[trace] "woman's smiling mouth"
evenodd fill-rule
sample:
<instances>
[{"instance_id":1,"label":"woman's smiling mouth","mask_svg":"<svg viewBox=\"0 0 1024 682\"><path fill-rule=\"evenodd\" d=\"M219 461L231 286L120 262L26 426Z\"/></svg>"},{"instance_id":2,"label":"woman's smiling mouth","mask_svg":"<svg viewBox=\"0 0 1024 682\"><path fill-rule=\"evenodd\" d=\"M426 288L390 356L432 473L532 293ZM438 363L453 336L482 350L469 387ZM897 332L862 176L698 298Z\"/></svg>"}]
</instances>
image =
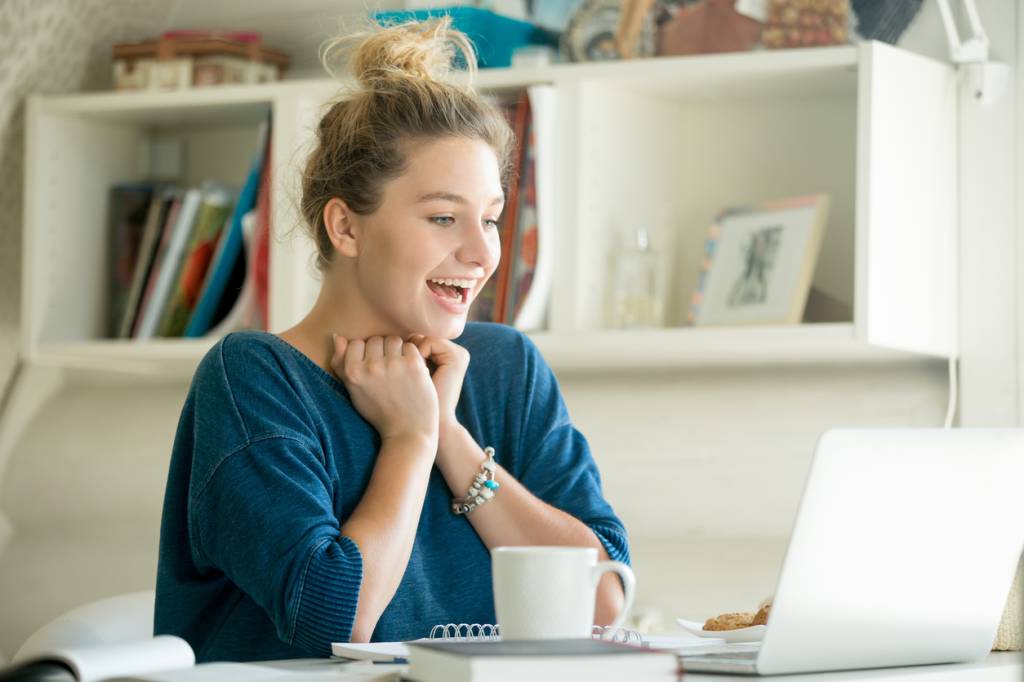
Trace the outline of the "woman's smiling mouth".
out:
<instances>
[{"instance_id":1,"label":"woman's smiling mouth","mask_svg":"<svg viewBox=\"0 0 1024 682\"><path fill-rule=\"evenodd\" d=\"M473 279L449 278L432 278L427 281L427 286L434 299L447 311L456 314L464 313L468 307L471 293L477 281Z\"/></svg>"}]
</instances>

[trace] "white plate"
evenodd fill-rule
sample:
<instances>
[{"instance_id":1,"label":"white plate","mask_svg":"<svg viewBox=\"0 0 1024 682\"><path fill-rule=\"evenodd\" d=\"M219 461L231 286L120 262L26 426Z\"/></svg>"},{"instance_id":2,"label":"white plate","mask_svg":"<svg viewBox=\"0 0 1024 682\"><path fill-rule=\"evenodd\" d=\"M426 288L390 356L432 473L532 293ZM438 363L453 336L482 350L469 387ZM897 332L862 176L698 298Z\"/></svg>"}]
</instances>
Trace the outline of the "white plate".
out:
<instances>
[{"instance_id":1,"label":"white plate","mask_svg":"<svg viewBox=\"0 0 1024 682\"><path fill-rule=\"evenodd\" d=\"M685 620L677 617L677 623L685 630L700 637L722 639L730 643L747 642L760 642L767 626L757 625L738 629L721 631L709 631L703 629L703 623Z\"/></svg>"}]
</instances>

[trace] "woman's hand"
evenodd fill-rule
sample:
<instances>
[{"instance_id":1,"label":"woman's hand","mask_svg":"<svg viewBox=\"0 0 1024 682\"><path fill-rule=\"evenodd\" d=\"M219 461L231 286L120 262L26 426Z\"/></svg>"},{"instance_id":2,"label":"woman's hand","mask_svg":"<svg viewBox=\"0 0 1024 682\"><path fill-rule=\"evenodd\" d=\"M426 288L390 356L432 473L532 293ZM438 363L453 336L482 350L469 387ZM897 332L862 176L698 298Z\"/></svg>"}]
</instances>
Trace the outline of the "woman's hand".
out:
<instances>
[{"instance_id":1,"label":"woman's hand","mask_svg":"<svg viewBox=\"0 0 1024 682\"><path fill-rule=\"evenodd\" d=\"M435 367L431 377L435 388L439 406L440 429L442 433L459 425L454 414L460 396L464 379L470 359L470 354L466 349L446 339L414 335L407 339L416 346L423 358Z\"/></svg>"},{"instance_id":2,"label":"woman's hand","mask_svg":"<svg viewBox=\"0 0 1024 682\"><path fill-rule=\"evenodd\" d=\"M439 400L428 370L418 347L395 336L351 340L336 335L331 367L347 388L355 408L378 432L383 440L410 438L427 438L435 444L431 451L436 451L439 425Z\"/></svg>"}]
</instances>

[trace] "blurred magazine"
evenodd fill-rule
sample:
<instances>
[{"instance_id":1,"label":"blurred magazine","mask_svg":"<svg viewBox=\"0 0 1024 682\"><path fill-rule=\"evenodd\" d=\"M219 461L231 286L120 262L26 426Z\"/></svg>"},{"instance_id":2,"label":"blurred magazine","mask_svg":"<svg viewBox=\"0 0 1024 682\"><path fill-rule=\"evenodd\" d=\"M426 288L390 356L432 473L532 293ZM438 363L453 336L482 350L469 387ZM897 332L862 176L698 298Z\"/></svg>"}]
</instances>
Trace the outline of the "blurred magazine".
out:
<instances>
[{"instance_id":1,"label":"blurred magazine","mask_svg":"<svg viewBox=\"0 0 1024 682\"><path fill-rule=\"evenodd\" d=\"M526 93L508 114L516 139L512 175L501 222L501 263L474 303L470 315L471 320L509 324L523 330L533 330L545 327L547 305L551 290L554 238L553 230L554 200L553 181L555 109L554 91L552 86L530 86Z\"/></svg>"},{"instance_id":2,"label":"blurred magazine","mask_svg":"<svg viewBox=\"0 0 1024 682\"><path fill-rule=\"evenodd\" d=\"M222 307L214 317L220 321L206 334L215 338L240 329L268 329L268 313L269 283L268 278L269 262L271 173L270 155L268 151L260 182L256 208L245 214L241 221L244 246L236 264L232 278L242 278L238 286L238 294L232 306L226 310ZM230 286L223 301L229 300Z\"/></svg>"},{"instance_id":3,"label":"blurred magazine","mask_svg":"<svg viewBox=\"0 0 1024 682\"><path fill-rule=\"evenodd\" d=\"M508 293L510 300L504 320L519 329L527 332L545 327L548 302L552 285L554 254L554 147L556 116L556 94L552 85L537 85L527 89L532 114L530 139L524 164L524 191L520 193L520 207L518 237L511 263L512 279Z\"/></svg>"}]
</instances>

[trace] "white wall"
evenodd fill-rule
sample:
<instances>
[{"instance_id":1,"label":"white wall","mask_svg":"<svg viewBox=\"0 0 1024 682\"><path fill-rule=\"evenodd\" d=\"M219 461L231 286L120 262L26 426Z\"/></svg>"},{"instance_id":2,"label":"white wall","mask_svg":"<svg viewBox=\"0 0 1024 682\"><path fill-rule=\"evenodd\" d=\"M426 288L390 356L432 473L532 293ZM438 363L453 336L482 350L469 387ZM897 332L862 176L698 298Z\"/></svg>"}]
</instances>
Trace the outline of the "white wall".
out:
<instances>
[{"instance_id":1,"label":"white wall","mask_svg":"<svg viewBox=\"0 0 1024 682\"><path fill-rule=\"evenodd\" d=\"M912 365L684 372L657 376L565 377L562 388L578 426L587 434L604 475L606 491L633 534L634 558L640 582L640 608L659 607L666 627L676 615L700 618L720 610L748 609L771 590L815 441L825 427L843 425L940 425L947 402L946 368L939 362ZM78 385L59 391L21 435L0 481L0 505L16 531L0 559L0 655L8 657L34 628L69 607L98 597L153 586L156 538L168 454L185 386L130 387ZM945 43L934 2L928 2L907 36L907 45L927 54L944 57ZM991 0L981 3L987 27L1014 19L1013 3ZM14 227L9 222L0 234L3 251L0 273L17 264L17 257L8 247ZM0 310L11 310L13 289L3 286ZM7 1L0 12L14 5L29 15L29 1ZM61 11L86 14L80 5L64 1ZM3 167L5 183L16 170L8 161ZM12 30L29 34L17 21Z\"/></svg>"},{"instance_id":2,"label":"white wall","mask_svg":"<svg viewBox=\"0 0 1024 682\"><path fill-rule=\"evenodd\" d=\"M681 373L673 375L566 379L562 385L572 416L589 439L605 478L606 492L634 536L635 563L640 580L640 608L659 606L664 614L702 617L718 610L748 608L771 592L815 440L829 425L939 425L946 403L945 365L933 362L920 365ZM0 500L16 531L0 562L0 648L9 656L34 628L73 605L101 596L151 587L155 575L156 541L167 461L184 386L142 388L73 386L57 393L23 434L0 484Z\"/></svg>"}]
</instances>

